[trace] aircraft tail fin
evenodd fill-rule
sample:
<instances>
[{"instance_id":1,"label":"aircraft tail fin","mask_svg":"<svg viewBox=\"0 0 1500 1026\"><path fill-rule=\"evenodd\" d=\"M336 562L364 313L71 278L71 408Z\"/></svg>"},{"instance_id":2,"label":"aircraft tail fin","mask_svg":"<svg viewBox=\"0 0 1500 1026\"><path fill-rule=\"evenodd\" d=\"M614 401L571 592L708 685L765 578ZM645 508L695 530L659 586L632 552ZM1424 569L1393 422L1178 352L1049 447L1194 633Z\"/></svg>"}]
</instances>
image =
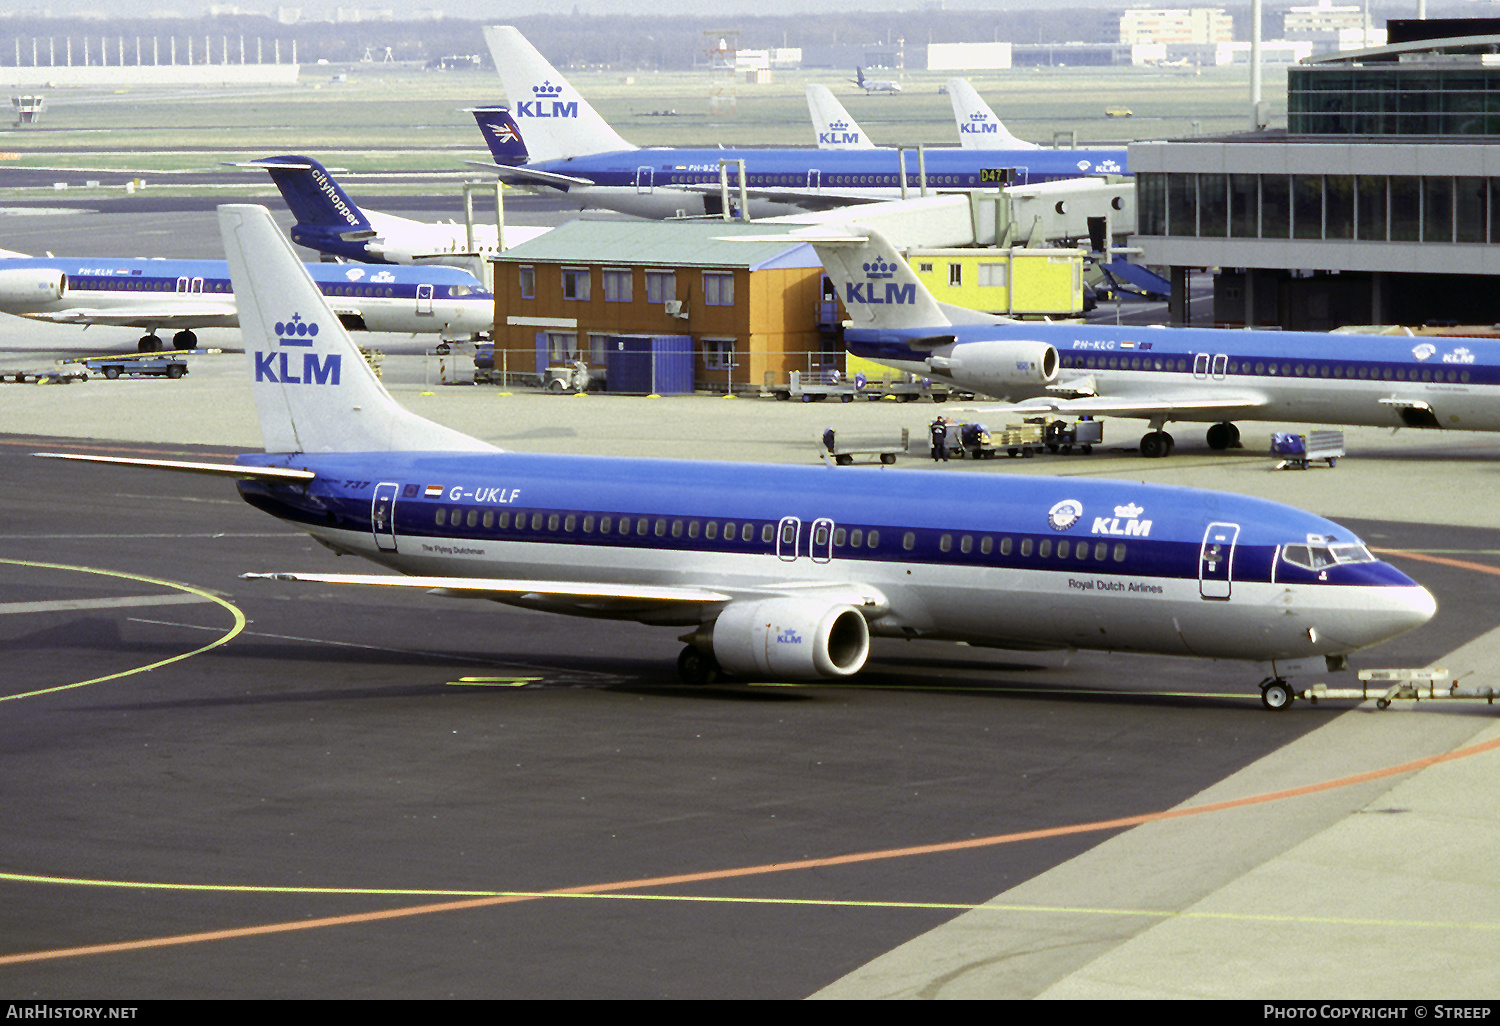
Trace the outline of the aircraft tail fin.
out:
<instances>
[{"instance_id":1,"label":"aircraft tail fin","mask_svg":"<svg viewBox=\"0 0 1500 1026\"><path fill-rule=\"evenodd\" d=\"M530 158L527 146L520 133L519 127L506 106L469 108L469 112L473 115L495 162L502 165L519 165L527 163Z\"/></svg>"},{"instance_id":2,"label":"aircraft tail fin","mask_svg":"<svg viewBox=\"0 0 1500 1026\"><path fill-rule=\"evenodd\" d=\"M961 77L947 80L947 87L959 131L961 144L964 149L1037 149L1038 145L1017 138L1004 125L969 82Z\"/></svg>"},{"instance_id":3,"label":"aircraft tail fin","mask_svg":"<svg viewBox=\"0 0 1500 1026\"><path fill-rule=\"evenodd\" d=\"M265 447L268 452L491 451L495 447L419 417L396 403L364 360L265 207L254 205L220 205L219 221L242 330Z\"/></svg>"},{"instance_id":4,"label":"aircraft tail fin","mask_svg":"<svg viewBox=\"0 0 1500 1026\"><path fill-rule=\"evenodd\" d=\"M1003 323L1003 318L938 302L895 246L875 229L851 223L831 232L822 229L791 233L783 238L807 241L814 247L851 318L858 327L899 329L937 327L958 324Z\"/></svg>"},{"instance_id":5,"label":"aircraft tail fin","mask_svg":"<svg viewBox=\"0 0 1500 1026\"><path fill-rule=\"evenodd\" d=\"M863 132L841 103L826 86L813 83L806 86L808 102L817 144L820 149L848 150L853 149L874 149L874 145Z\"/></svg>"},{"instance_id":6,"label":"aircraft tail fin","mask_svg":"<svg viewBox=\"0 0 1500 1026\"><path fill-rule=\"evenodd\" d=\"M484 35L502 80L512 114L524 135L531 161L547 161L636 148L619 136L514 26L486 26Z\"/></svg>"},{"instance_id":7,"label":"aircraft tail fin","mask_svg":"<svg viewBox=\"0 0 1500 1026\"><path fill-rule=\"evenodd\" d=\"M344 231L371 231L371 222L320 162L311 158L297 155L284 155L247 162L241 166L261 167L267 171L299 225L333 228Z\"/></svg>"}]
</instances>

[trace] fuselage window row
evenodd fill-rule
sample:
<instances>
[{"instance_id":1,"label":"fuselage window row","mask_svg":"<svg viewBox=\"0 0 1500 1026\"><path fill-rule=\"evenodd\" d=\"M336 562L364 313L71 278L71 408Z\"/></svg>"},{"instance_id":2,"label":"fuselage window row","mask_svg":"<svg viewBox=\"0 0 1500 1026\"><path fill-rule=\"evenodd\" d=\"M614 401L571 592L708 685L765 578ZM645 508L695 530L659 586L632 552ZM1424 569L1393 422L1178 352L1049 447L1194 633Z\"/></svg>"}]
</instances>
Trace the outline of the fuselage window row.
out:
<instances>
[{"instance_id":1,"label":"fuselage window row","mask_svg":"<svg viewBox=\"0 0 1500 1026\"><path fill-rule=\"evenodd\" d=\"M568 513L512 512L440 506L434 510L434 526L504 531L647 537L716 541L750 543L758 536L762 544L771 545L776 539L777 525L766 521L757 529L753 522L709 521ZM1080 540L1075 544L1068 539L1043 539L1001 537L997 546L993 536L964 534L957 538L957 548L962 555L1008 556L1067 559L1082 561L1125 563L1128 554L1126 543ZM877 529L839 528L832 532L832 546L837 549L877 549L881 535ZM790 550L798 544L799 527L796 523L783 522L781 544ZM951 533L941 533L937 540L938 551L952 553L956 540ZM902 548L909 553L917 548L918 532L907 531L902 538ZM826 529L818 531L815 526L813 546L826 545L829 539Z\"/></svg>"},{"instance_id":2,"label":"fuselage window row","mask_svg":"<svg viewBox=\"0 0 1500 1026\"><path fill-rule=\"evenodd\" d=\"M1471 371L1425 367L1420 370L1377 363L1349 364L1322 364L1279 362L1261 361L1229 361L1220 372L1234 375L1285 376L1371 380L1470 383ZM1188 360L1170 358L1063 355L1061 362L1064 368L1096 370L1134 370L1185 373L1189 370Z\"/></svg>"}]
</instances>

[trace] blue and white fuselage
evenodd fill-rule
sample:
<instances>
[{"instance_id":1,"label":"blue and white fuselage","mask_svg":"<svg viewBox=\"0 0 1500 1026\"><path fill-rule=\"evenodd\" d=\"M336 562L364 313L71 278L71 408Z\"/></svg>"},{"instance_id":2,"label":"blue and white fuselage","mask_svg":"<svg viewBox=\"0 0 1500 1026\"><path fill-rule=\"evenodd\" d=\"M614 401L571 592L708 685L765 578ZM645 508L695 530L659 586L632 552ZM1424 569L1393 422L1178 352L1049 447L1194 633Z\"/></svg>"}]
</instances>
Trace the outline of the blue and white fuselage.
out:
<instances>
[{"instance_id":1,"label":"blue and white fuselage","mask_svg":"<svg viewBox=\"0 0 1500 1026\"><path fill-rule=\"evenodd\" d=\"M916 471L836 474L828 469L495 453L241 455L239 464L312 470L317 479L306 487L251 481L239 485L248 502L302 528L336 551L353 553L417 578L550 580L698 589L719 599L635 604L627 598L570 598L542 592L491 598L565 611L674 624L712 623L723 609L752 600L779 599L860 609L872 634L1023 648L1077 647L1265 661L1343 655L1425 621L1434 610L1430 595L1393 567L1375 559L1351 532L1322 518L1259 499L1124 482L961 475ZM721 662L732 662L737 638L713 638ZM788 627L812 638L818 615Z\"/></svg>"},{"instance_id":2,"label":"blue and white fuselage","mask_svg":"<svg viewBox=\"0 0 1500 1026\"><path fill-rule=\"evenodd\" d=\"M0 260L0 312L60 323L127 326L146 330L142 349L158 349L157 329L177 329L179 348L190 348L192 328L233 327L240 321L226 261L205 260L27 257ZM334 263L310 263L305 266L328 303L346 327L356 330L442 334L453 339L492 329L495 297L472 274L456 268L439 266L376 266Z\"/></svg>"}]
</instances>

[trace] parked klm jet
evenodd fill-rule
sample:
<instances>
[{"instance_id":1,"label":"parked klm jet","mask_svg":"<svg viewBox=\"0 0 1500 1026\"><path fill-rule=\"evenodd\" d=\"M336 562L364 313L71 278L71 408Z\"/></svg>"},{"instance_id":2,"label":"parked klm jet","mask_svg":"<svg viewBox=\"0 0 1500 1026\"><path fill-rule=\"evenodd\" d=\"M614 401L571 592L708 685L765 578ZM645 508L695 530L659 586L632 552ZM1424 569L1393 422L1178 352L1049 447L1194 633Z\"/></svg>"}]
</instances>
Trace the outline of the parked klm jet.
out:
<instances>
[{"instance_id":1,"label":"parked klm jet","mask_svg":"<svg viewBox=\"0 0 1500 1026\"><path fill-rule=\"evenodd\" d=\"M806 91L818 149L831 150L855 150L874 149L875 145L849 114L842 104L827 87L820 84L807 84Z\"/></svg>"},{"instance_id":2,"label":"parked klm jet","mask_svg":"<svg viewBox=\"0 0 1500 1026\"><path fill-rule=\"evenodd\" d=\"M966 79L952 77L946 84L952 105L962 148L973 150L1014 150L1037 149L1037 145L1019 139L1009 131Z\"/></svg>"},{"instance_id":3,"label":"parked klm jet","mask_svg":"<svg viewBox=\"0 0 1500 1026\"><path fill-rule=\"evenodd\" d=\"M875 93L898 93L902 91L902 87L899 81L891 79L879 80L873 80L865 77L862 67L856 67L856 79L851 80L868 94Z\"/></svg>"},{"instance_id":4,"label":"parked klm jet","mask_svg":"<svg viewBox=\"0 0 1500 1026\"><path fill-rule=\"evenodd\" d=\"M836 150L727 148L637 148L623 140L514 27L489 27L484 30L510 102L510 108L487 108L474 112L496 161L485 166L499 173L503 181L554 189L582 207L602 207L646 217L719 216L725 212L720 183L721 167L727 161L731 191L741 191L736 161L744 160L744 185L750 217L770 217L901 197L903 180L913 190L921 186L916 156L889 149ZM1027 150L1023 152L944 150L929 151L925 157L926 185L939 191L973 190L1094 175L1127 173L1126 150Z\"/></svg>"},{"instance_id":5,"label":"parked klm jet","mask_svg":"<svg viewBox=\"0 0 1500 1026\"><path fill-rule=\"evenodd\" d=\"M1234 420L1289 421L1323 424L1500 431L1500 355L1494 343L1481 340L1182 328L1099 326L1021 322L937 302L893 246L874 230L851 225L843 231L792 234L814 244L852 319L844 334L848 350L862 357L1016 403L1015 412L1139 418L1150 422L1139 448L1146 457L1168 456L1175 443L1163 428L1168 421L1208 422L1208 446L1219 450L1239 444Z\"/></svg>"},{"instance_id":6,"label":"parked klm jet","mask_svg":"<svg viewBox=\"0 0 1500 1026\"><path fill-rule=\"evenodd\" d=\"M1423 624L1435 612L1434 598L1335 523L1272 502L1185 488L1112 481L881 470L858 475L824 468L509 453L416 416L395 403L369 369L263 207L221 206L221 229L237 292L266 451L222 466L116 457L65 457L215 474L236 480L245 501L306 531L335 552L361 555L393 574L269 573L246 577L417 591L688 629L678 671L689 681L709 681L722 672L750 679L847 678L867 665L871 636L935 639L1020 648L1072 647L1243 660L1268 664L1267 706L1283 707L1292 695L1285 675L1343 667L1348 654Z\"/></svg>"},{"instance_id":7,"label":"parked klm jet","mask_svg":"<svg viewBox=\"0 0 1500 1026\"><path fill-rule=\"evenodd\" d=\"M146 330L137 347L144 353L161 349L160 329L174 329L173 347L186 350L197 347L195 328L235 326L238 322L236 300L225 261L194 260L14 257L0 260L0 312L42 321L71 324L125 326ZM388 332L437 333L444 338L460 338L491 330L495 298L472 274L455 268L438 266L392 267L322 263L307 268L341 321L351 329Z\"/></svg>"},{"instance_id":8,"label":"parked klm jet","mask_svg":"<svg viewBox=\"0 0 1500 1026\"><path fill-rule=\"evenodd\" d=\"M360 208L322 164L309 157L286 154L235 165L266 169L297 221L290 231L293 242L324 254L354 261L391 264L438 263L458 255L493 253L528 240L548 230L542 227L505 226L503 247L495 224L475 223L472 247L465 224L423 222Z\"/></svg>"}]
</instances>

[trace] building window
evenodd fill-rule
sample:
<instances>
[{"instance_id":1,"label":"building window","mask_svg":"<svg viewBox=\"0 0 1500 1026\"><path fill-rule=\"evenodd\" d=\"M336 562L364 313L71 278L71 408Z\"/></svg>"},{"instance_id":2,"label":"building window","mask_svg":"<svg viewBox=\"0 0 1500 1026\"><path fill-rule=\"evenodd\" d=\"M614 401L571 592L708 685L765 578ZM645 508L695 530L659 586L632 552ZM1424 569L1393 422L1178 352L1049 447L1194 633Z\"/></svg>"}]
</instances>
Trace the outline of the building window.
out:
<instances>
[{"instance_id":1,"label":"building window","mask_svg":"<svg viewBox=\"0 0 1500 1026\"><path fill-rule=\"evenodd\" d=\"M950 263L949 268L948 283L950 287L962 287L962 265L958 263Z\"/></svg>"},{"instance_id":2,"label":"building window","mask_svg":"<svg viewBox=\"0 0 1500 1026\"><path fill-rule=\"evenodd\" d=\"M605 269L603 273L604 301L612 303L633 303L633 270L619 270Z\"/></svg>"},{"instance_id":3,"label":"building window","mask_svg":"<svg viewBox=\"0 0 1500 1026\"><path fill-rule=\"evenodd\" d=\"M703 339L703 355L705 368L711 370L732 369L735 365L735 339Z\"/></svg>"},{"instance_id":4,"label":"building window","mask_svg":"<svg viewBox=\"0 0 1500 1026\"><path fill-rule=\"evenodd\" d=\"M735 301L734 296L734 279L732 274L720 274L704 273L704 301L706 306L733 306Z\"/></svg>"},{"instance_id":5,"label":"building window","mask_svg":"<svg viewBox=\"0 0 1500 1026\"><path fill-rule=\"evenodd\" d=\"M977 269L977 283L979 287L1005 288L1008 284L1008 265L1003 262L993 261L979 262Z\"/></svg>"},{"instance_id":6,"label":"building window","mask_svg":"<svg viewBox=\"0 0 1500 1026\"><path fill-rule=\"evenodd\" d=\"M594 365L603 365L607 362L606 351L609 334L592 333L588 335L590 352L590 363Z\"/></svg>"},{"instance_id":7,"label":"building window","mask_svg":"<svg viewBox=\"0 0 1500 1026\"><path fill-rule=\"evenodd\" d=\"M518 271L521 299L535 299L535 268L530 266L521 266Z\"/></svg>"},{"instance_id":8,"label":"building window","mask_svg":"<svg viewBox=\"0 0 1500 1026\"><path fill-rule=\"evenodd\" d=\"M547 333L549 360L553 362L570 362L577 359L578 353L578 337L576 333Z\"/></svg>"},{"instance_id":9,"label":"building window","mask_svg":"<svg viewBox=\"0 0 1500 1026\"><path fill-rule=\"evenodd\" d=\"M645 278L647 302L653 304L659 304L677 299L675 272L645 272Z\"/></svg>"},{"instance_id":10,"label":"building window","mask_svg":"<svg viewBox=\"0 0 1500 1026\"><path fill-rule=\"evenodd\" d=\"M578 301L588 301L591 297L591 282L590 273L587 269L573 268L563 268L562 273L562 280L563 296L565 300Z\"/></svg>"}]
</instances>

